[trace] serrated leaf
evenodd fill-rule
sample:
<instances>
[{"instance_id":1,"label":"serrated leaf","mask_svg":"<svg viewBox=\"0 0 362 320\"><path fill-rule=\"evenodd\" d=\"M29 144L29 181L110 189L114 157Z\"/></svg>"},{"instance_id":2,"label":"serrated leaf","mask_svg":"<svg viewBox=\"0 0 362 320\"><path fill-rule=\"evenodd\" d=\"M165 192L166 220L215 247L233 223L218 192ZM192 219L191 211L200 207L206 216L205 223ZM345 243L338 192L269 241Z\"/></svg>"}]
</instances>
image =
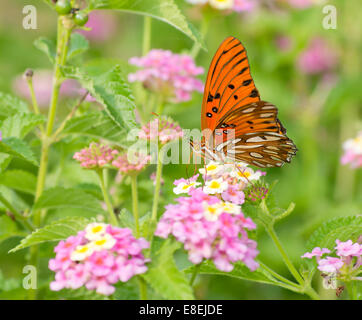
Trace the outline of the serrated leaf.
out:
<instances>
[{"instance_id":1,"label":"serrated leaf","mask_svg":"<svg viewBox=\"0 0 362 320\"><path fill-rule=\"evenodd\" d=\"M118 125L103 112L94 112L70 119L66 124L62 132L63 135L76 135L87 136L98 139L102 139L112 143L120 146L125 147L126 145L125 139L128 131L119 127Z\"/></svg>"},{"instance_id":2,"label":"serrated leaf","mask_svg":"<svg viewBox=\"0 0 362 320\"><path fill-rule=\"evenodd\" d=\"M45 117L42 115L38 115L31 113L21 113L11 116L7 117L0 125L0 129L3 137L9 137L24 138L32 129L45 121Z\"/></svg>"},{"instance_id":3,"label":"serrated leaf","mask_svg":"<svg viewBox=\"0 0 362 320\"><path fill-rule=\"evenodd\" d=\"M183 272L177 269L173 256L175 251L180 247L179 243L166 240L157 252L152 258L152 262L148 265L149 269L146 273L142 275L148 284L157 292L166 299L189 300L194 298L191 286L190 286L188 281Z\"/></svg>"},{"instance_id":4,"label":"serrated leaf","mask_svg":"<svg viewBox=\"0 0 362 320\"><path fill-rule=\"evenodd\" d=\"M36 193L35 192L36 186L36 176L26 171L20 170L8 170L0 174L0 184L13 189L16 190L27 193L32 194Z\"/></svg>"},{"instance_id":5,"label":"serrated leaf","mask_svg":"<svg viewBox=\"0 0 362 320\"><path fill-rule=\"evenodd\" d=\"M335 240L338 239L344 241L351 239L352 241L356 241L358 237L362 234L362 216L349 216L347 217L342 217L333 219L324 223L312 234L307 243L307 247L308 251L310 251L317 246L323 248L327 248L332 250L335 245Z\"/></svg>"},{"instance_id":6,"label":"serrated leaf","mask_svg":"<svg viewBox=\"0 0 362 320\"><path fill-rule=\"evenodd\" d=\"M92 76L88 75L77 68L69 67L63 68L63 73L66 77L78 80L90 93L98 102L102 104L107 114L120 128L129 130L137 128L134 111L135 109L134 99L130 89L123 77L119 66L115 66L113 69L99 76Z\"/></svg>"},{"instance_id":7,"label":"serrated leaf","mask_svg":"<svg viewBox=\"0 0 362 320\"><path fill-rule=\"evenodd\" d=\"M102 214L103 210L100 203L97 198L84 191L79 189L72 188L55 187L44 191L34 205L33 210L49 209L70 208L75 208L89 211Z\"/></svg>"},{"instance_id":8,"label":"serrated leaf","mask_svg":"<svg viewBox=\"0 0 362 320\"><path fill-rule=\"evenodd\" d=\"M87 39L85 37L78 33L73 33L70 38L70 43L67 55L67 59L71 59L76 56L83 53L89 49L89 43Z\"/></svg>"},{"instance_id":9,"label":"serrated leaf","mask_svg":"<svg viewBox=\"0 0 362 320\"><path fill-rule=\"evenodd\" d=\"M23 141L17 138L13 137L8 137L10 138L5 138L1 141L0 142L0 153L2 153L16 157L30 162L35 165L38 165L37 159L35 157L30 147Z\"/></svg>"},{"instance_id":10,"label":"serrated leaf","mask_svg":"<svg viewBox=\"0 0 362 320\"><path fill-rule=\"evenodd\" d=\"M22 239L19 245L9 251L9 252L15 252L19 250L30 246L39 244L44 242L53 241L58 241L63 240L73 235L77 234L77 232L83 230L90 221L83 217L68 217L63 219L57 220L53 222L42 228L36 230L26 237L27 238Z\"/></svg>"},{"instance_id":11,"label":"serrated leaf","mask_svg":"<svg viewBox=\"0 0 362 320\"><path fill-rule=\"evenodd\" d=\"M149 0L145 1L123 0L92 0L90 3L90 9L109 9L118 10L130 13L145 15L162 21L169 24L184 33L194 41L198 43L201 47L205 48L203 41L199 32L195 32L195 28L190 24L177 6L174 0Z\"/></svg>"},{"instance_id":12,"label":"serrated leaf","mask_svg":"<svg viewBox=\"0 0 362 320\"><path fill-rule=\"evenodd\" d=\"M230 272L224 272L217 269L211 261L204 261L201 266L199 272L201 274L220 275L237 278L239 279L246 280L263 283L274 285L278 285L278 281L269 273L265 269L259 268L254 271L250 271L250 269L241 263L234 263L234 269ZM191 267L185 270L186 273L192 273L194 268L195 267Z\"/></svg>"},{"instance_id":13,"label":"serrated leaf","mask_svg":"<svg viewBox=\"0 0 362 320\"><path fill-rule=\"evenodd\" d=\"M6 118L6 117L14 115L18 113L28 113L29 111L27 104L23 101L18 98L6 93L0 92L0 118Z\"/></svg>"},{"instance_id":14,"label":"serrated leaf","mask_svg":"<svg viewBox=\"0 0 362 320\"><path fill-rule=\"evenodd\" d=\"M55 41L49 39L44 37L40 37L34 41L34 46L45 54L49 59L52 64L56 63L55 62L56 50L56 46Z\"/></svg>"}]
</instances>

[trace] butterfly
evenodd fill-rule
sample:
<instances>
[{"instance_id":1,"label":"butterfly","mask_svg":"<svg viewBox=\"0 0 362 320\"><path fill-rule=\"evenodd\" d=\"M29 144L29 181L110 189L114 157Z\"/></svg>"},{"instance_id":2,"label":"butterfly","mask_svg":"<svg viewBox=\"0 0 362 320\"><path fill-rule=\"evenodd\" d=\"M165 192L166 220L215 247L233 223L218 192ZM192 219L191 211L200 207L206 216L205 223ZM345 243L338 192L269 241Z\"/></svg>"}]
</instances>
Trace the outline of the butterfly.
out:
<instances>
[{"instance_id":1,"label":"butterfly","mask_svg":"<svg viewBox=\"0 0 362 320\"><path fill-rule=\"evenodd\" d=\"M292 157L296 154L297 149L292 140L287 137L286 130L277 117L278 110L274 105L261 99L250 73L250 68L245 48L239 40L233 37L228 37L222 43L218 49L210 65L205 86L201 114L201 126L204 136L200 143L190 141L191 146L196 153L200 153L205 158L218 161L229 159L235 160L259 167L280 167L286 162L290 162Z\"/></svg>"}]
</instances>

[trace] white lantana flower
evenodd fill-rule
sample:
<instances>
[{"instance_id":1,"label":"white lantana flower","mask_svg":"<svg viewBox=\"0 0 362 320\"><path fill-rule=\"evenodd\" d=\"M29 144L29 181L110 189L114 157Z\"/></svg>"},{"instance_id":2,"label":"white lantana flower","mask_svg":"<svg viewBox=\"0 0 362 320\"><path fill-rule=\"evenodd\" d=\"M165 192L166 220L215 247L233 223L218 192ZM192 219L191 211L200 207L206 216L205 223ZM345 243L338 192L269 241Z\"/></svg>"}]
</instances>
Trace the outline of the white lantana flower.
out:
<instances>
[{"instance_id":1,"label":"white lantana flower","mask_svg":"<svg viewBox=\"0 0 362 320\"><path fill-rule=\"evenodd\" d=\"M205 183L205 187L203 189L204 192L208 194L222 193L223 192L228 188L228 183L221 178L217 178L219 179L213 179Z\"/></svg>"},{"instance_id":2,"label":"white lantana flower","mask_svg":"<svg viewBox=\"0 0 362 320\"><path fill-rule=\"evenodd\" d=\"M95 222L88 225L87 226L85 230L86 232L86 236L85 234L86 239L91 240L89 241L95 240L105 235L106 227L107 225L103 223L99 223Z\"/></svg>"},{"instance_id":3,"label":"white lantana flower","mask_svg":"<svg viewBox=\"0 0 362 320\"><path fill-rule=\"evenodd\" d=\"M241 209L240 206L230 202L223 202L222 204L223 212L231 214L238 215L241 213Z\"/></svg>"},{"instance_id":4,"label":"white lantana flower","mask_svg":"<svg viewBox=\"0 0 362 320\"><path fill-rule=\"evenodd\" d=\"M209 162L204 168L200 168L199 171L202 175L204 175L211 176L216 174L223 170L223 165L220 164L216 162L211 161L213 162Z\"/></svg>"},{"instance_id":5,"label":"white lantana flower","mask_svg":"<svg viewBox=\"0 0 362 320\"><path fill-rule=\"evenodd\" d=\"M94 252L94 248L90 245L78 245L76 249L72 252L70 258L74 261L81 261L90 256Z\"/></svg>"},{"instance_id":6,"label":"white lantana flower","mask_svg":"<svg viewBox=\"0 0 362 320\"><path fill-rule=\"evenodd\" d=\"M90 246L96 251L102 250L105 249L110 249L115 245L116 241L110 234L105 234L104 236L97 239L92 242L91 242Z\"/></svg>"},{"instance_id":7,"label":"white lantana flower","mask_svg":"<svg viewBox=\"0 0 362 320\"><path fill-rule=\"evenodd\" d=\"M209 205L206 201L203 205L204 209L204 215L206 220L211 221L217 221L219 216L224 212L223 206L221 203L217 203L212 205Z\"/></svg>"},{"instance_id":8,"label":"white lantana flower","mask_svg":"<svg viewBox=\"0 0 362 320\"><path fill-rule=\"evenodd\" d=\"M193 4L204 4L208 2L210 0L186 0L186 2Z\"/></svg>"},{"instance_id":9,"label":"white lantana flower","mask_svg":"<svg viewBox=\"0 0 362 320\"><path fill-rule=\"evenodd\" d=\"M230 174L230 176L237 178L242 181L246 183L247 183L252 180L257 180L260 178L261 174L259 171L255 172L252 169L248 167L245 167L241 168L235 168Z\"/></svg>"},{"instance_id":10,"label":"white lantana flower","mask_svg":"<svg viewBox=\"0 0 362 320\"><path fill-rule=\"evenodd\" d=\"M192 182L188 183L184 182L180 182L174 189L173 187L173 191L175 194L188 193L189 191L192 187L196 188L198 186L202 184L199 182Z\"/></svg>"},{"instance_id":11,"label":"white lantana flower","mask_svg":"<svg viewBox=\"0 0 362 320\"><path fill-rule=\"evenodd\" d=\"M234 2L234 0L209 0L209 4L216 9L222 10L229 9L233 8Z\"/></svg>"}]
</instances>

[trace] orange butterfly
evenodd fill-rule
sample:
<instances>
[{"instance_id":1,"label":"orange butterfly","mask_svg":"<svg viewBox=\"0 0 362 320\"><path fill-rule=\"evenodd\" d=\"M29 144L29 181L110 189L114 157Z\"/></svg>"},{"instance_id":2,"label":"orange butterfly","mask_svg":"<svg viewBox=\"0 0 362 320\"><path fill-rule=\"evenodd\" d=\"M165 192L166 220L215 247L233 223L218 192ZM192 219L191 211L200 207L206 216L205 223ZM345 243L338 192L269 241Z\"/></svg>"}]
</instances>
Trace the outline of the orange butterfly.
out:
<instances>
[{"instance_id":1,"label":"orange butterfly","mask_svg":"<svg viewBox=\"0 0 362 320\"><path fill-rule=\"evenodd\" d=\"M262 101L250 73L250 69L245 48L239 40L233 37L227 37L218 49L210 65L204 91L201 118L201 125L204 135L203 140L198 144L191 141L191 145L194 150L209 159L218 161L232 158L258 167L270 167L281 166L286 162L290 162L292 156L296 153L297 149L292 140L286 136L286 130L277 117L278 109L269 102Z\"/></svg>"}]
</instances>

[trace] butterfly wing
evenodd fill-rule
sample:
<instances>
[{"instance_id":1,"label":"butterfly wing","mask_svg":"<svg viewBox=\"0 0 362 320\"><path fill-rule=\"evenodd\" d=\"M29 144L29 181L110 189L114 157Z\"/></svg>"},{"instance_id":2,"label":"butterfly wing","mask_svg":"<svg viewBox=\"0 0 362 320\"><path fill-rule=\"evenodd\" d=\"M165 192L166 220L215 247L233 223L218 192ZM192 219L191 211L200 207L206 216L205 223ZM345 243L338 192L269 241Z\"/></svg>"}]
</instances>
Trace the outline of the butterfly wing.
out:
<instances>
[{"instance_id":1,"label":"butterfly wing","mask_svg":"<svg viewBox=\"0 0 362 320\"><path fill-rule=\"evenodd\" d=\"M215 150L218 152L223 152L226 156L260 167L270 167L281 166L286 162L290 162L291 158L296 153L297 149L292 140L287 137L285 129L277 117L278 109L273 105L264 101L259 101L233 109L226 113L220 120L216 128L223 137L222 142L216 145ZM232 139L227 138L229 129L235 130Z\"/></svg>"},{"instance_id":2,"label":"butterfly wing","mask_svg":"<svg viewBox=\"0 0 362 320\"><path fill-rule=\"evenodd\" d=\"M207 128L214 131L221 118L228 112L241 106L260 101L260 97L250 73L250 69L245 48L239 40L233 37L228 37L223 42L218 49L211 63L205 85L201 118L201 126L202 130Z\"/></svg>"}]
</instances>

